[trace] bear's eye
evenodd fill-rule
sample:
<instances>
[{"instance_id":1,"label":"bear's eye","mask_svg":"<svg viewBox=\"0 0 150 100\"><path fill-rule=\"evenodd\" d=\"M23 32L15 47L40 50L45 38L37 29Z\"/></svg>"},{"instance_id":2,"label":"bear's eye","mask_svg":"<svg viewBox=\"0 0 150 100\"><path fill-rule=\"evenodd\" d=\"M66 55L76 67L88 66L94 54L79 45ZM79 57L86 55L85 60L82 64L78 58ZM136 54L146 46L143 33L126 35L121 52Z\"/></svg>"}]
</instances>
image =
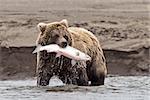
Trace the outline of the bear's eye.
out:
<instances>
[{"instance_id":1,"label":"bear's eye","mask_svg":"<svg viewBox=\"0 0 150 100\"><path fill-rule=\"evenodd\" d=\"M68 36L66 35L64 37L68 42Z\"/></svg>"}]
</instances>

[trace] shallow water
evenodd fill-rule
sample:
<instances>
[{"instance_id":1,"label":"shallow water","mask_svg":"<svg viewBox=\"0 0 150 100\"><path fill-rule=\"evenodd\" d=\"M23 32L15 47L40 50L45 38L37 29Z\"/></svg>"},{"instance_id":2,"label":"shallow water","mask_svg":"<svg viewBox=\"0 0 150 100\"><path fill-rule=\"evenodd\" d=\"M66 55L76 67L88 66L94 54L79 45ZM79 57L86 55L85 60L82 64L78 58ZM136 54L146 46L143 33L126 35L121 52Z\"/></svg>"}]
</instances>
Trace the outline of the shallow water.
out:
<instances>
[{"instance_id":1,"label":"shallow water","mask_svg":"<svg viewBox=\"0 0 150 100\"><path fill-rule=\"evenodd\" d=\"M16 81L14 80L4 81L0 81L0 100L61 100L87 100L150 100L150 78L147 76L118 76L114 77L107 77L104 86L86 87L82 87L70 85L67 86L62 83L61 81L56 78L54 78L50 81L50 85L45 87L37 87L36 84L36 80L32 79L26 80L20 80Z\"/></svg>"}]
</instances>

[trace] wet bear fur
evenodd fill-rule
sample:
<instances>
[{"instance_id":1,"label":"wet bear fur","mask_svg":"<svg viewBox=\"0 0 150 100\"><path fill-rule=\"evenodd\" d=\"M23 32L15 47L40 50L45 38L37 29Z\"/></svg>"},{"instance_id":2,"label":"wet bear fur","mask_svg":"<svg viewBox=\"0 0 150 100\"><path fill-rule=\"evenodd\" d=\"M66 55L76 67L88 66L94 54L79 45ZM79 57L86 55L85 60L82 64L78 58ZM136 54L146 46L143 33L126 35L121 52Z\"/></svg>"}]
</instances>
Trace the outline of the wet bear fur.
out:
<instances>
[{"instance_id":1,"label":"wet bear fur","mask_svg":"<svg viewBox=\"0 0 150 100\"><path fill-rule=\"evenodd\" d=\"M44 24L46 23L40 23L38 24L38 28L40 31L40 33L37 39L36 44L37 45L43 45L41 46L52 44L57 44L61 47L64 48L68 45L78 49L83 52L91 56L92 60L90 61L77 61L75 65L73 66L72 66L71 61L72 60L63 56L57 57L56 58L56 53L48 53L44 51L37 53L37 85L45 86L49 84L49 82L50 78L54 75L56 75L61 79L63 83L67 84L71 84L83 86L90 85L95 86L104 84L105 77L107 73L106 63L104 55L102 49L98 40L91 32L85 29L76 27L69 27L68 25L68 21L64 19L65 20L63 20L59 22L55 22ZM89 81L91 82L89 85Z\"/></svg>"}]
</instances>

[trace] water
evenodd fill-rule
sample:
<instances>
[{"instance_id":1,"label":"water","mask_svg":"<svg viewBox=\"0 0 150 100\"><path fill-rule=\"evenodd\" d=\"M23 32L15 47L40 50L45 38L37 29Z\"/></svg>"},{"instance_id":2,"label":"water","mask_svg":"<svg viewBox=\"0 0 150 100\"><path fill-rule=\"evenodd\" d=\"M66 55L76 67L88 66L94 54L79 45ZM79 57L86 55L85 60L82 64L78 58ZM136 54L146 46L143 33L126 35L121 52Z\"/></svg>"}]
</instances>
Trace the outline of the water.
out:
<instances>
[{"instance_id":1,"label":"water","mask_svg":"<svg viewBox=\"0 0 150 100\"><path fill-rule=\"evenodd\" d=\"M104 86L86 87L82 87L70 85L65 85L59 80L55 78L52 79L49 86L45 87L37 87L36 84L36 80L32 79L26 80L17 80L19 81L12 80L4 81L0 81L0 100L150 100L150 78L147 76L118 76L114 77L107 77ZM53 87L57 85L60 87Z\"/></svg>"}]
</instances>

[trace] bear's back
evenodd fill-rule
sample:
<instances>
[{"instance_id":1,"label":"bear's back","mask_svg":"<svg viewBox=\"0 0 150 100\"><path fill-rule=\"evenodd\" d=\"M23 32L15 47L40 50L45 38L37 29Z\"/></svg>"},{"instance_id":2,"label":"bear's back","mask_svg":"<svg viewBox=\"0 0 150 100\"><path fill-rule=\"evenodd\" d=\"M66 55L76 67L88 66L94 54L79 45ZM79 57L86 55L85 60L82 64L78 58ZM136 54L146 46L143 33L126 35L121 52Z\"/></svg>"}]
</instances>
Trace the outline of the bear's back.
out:
<instances>
[{"instance_id":1,"label":"bear's back","mask_svg":"<svg viewBox=\"0 0 150 100\"><path fill-rule=\"evenodd\" d=\"M92 53L99 51L100 51L100 55L101 54L103 53L102 49L98 40L93 33L83 28L73 27L69 27L68 30L71 34L73 39L73 41L72 39L73 43L72 46L82 51L83 52L84 52L90 55L91 56L96 55Z\"/></svg>"},{"instance_id":2,"label":"bear's back","mask_svg":"<svg viewBox=\"0 0 150 100\"><path fill-rule=\"evenodd\" d=\"M92 41L94 41L98 42L98 40L93 33L83 28L75 27L69 27L68 29L72 34L76 36L80 36L80 39L85 39L83 40L88 39L89 42L92 38Z\"/></svg>"}]
</instances>

